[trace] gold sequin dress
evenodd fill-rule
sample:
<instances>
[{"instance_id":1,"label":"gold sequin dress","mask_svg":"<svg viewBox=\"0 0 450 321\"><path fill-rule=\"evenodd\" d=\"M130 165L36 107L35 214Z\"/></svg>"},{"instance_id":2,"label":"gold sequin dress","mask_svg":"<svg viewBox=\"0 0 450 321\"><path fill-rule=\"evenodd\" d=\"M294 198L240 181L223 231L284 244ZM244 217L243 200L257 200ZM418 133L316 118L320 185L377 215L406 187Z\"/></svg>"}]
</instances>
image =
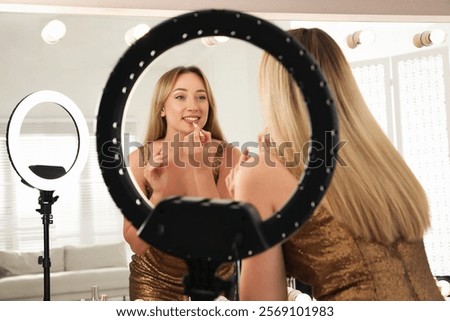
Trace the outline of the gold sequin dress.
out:
<instances>
[{"instance_id":1,"label":"gold sequin dress","mask_svg":"<svg viewBox=\"0 0 450 321\"><path fill-rule=\"evenodd\" d=\"M400 241L387 245L363 240L354 237L349 231L336 221L332 215L323 208L319 208L290 239L283 244L287 274L312 287L313 297L318 300L360 300L369 301L373 300L388 301L417 300L444 300L431 273L424 247L423 241L411 242Z\"/></svg>"},{"instance_id":2,"label":"gold sequin dress","mask_svg":"<svg viewBox=\"0 0 450 321\"><path fill-rule=\"evenodd\" d=\"M187 271L187 267L184 260L171 256L151 246L143 256L134 255L130 264L130 300L134 300L139 299L151 301L186 301L190 298L184 294L183 280ZM229 279L235 272L234 264L222 264L217 275L223 279Z\"/></svg>"},{"instance_id":3,"label":"gold sequin dress","mask_svg":"<svg viewBox=\"0 0 450 321\"><path fill-rule=\"evenodd\" d=\"M150 246L143 255L134 254L129 266L130 270L129 284L130 300L135 300L139 299L147 301L186 301L190 298L184 294L183 280L188 271L186 262L183 260L165 253L151 246ZM225 263L220 266L216 275L225 280L230 279L235 273L235 265L232 263ZM219 174L219 170L226 143L221 143L215 156L215 161L213 167L214 178L217 184ZM151 196L151 187L147 186L148 191Z\"/></svg>"}]
</instances>

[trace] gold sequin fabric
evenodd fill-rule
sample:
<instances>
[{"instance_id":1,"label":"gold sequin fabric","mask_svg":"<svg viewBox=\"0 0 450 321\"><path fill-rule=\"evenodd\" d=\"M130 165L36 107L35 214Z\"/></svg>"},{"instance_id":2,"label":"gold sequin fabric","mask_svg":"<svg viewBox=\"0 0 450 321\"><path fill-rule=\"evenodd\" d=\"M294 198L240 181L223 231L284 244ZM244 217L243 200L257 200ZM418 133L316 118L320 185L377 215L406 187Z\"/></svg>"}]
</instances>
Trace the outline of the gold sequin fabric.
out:
<instances>
[{"instance_id":1,"label":"gold sequin fabric","mask_svg":"<svg viewBox=\"0 0 450 321\"><path fill-rule=\"evenodd\" d=\"M187 266L184 260L178 258L165 253L151 246L144 255L133 255L130 265L130 300L134 300L138 299L152 301L185 301L190 300L188 296L184 295L183 279L187 272ZM224 280L228 280L234 275L235 271L234 263L225 263L220 266L216 275Z\"/></svg>"},{"instance_id":2,"label":"gold sequin fabric","mask_svg":"<svg viewBox=\"0 0 450 321\"><path fill-rule=\"evenodd\" d=\"M320 207L283 246L287 274L312 287L313 297L318 300L357 300L368 301L377 300L381 301L432 300L444 300L432 275L425 251L423 241L407 242L401 240L388 245L364 240L354 237L343 225L338 223L332 215L324 209Z\"/></svg>"}]
</instances>

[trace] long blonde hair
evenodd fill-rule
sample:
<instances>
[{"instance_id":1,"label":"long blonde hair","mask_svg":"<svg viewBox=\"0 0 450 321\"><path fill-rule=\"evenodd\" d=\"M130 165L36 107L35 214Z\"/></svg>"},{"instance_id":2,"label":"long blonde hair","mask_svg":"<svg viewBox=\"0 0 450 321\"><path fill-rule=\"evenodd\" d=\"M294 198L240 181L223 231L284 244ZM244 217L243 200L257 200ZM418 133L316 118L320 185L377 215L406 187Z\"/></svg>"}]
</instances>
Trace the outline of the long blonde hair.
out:
<instances>
[{"instance_id":1,"label":"long blonde hair","mask_svg":"<svg viewBox=\"0 0 450 321\"><path fill-rule=\"evenodd\" d=\"M333 96L337 110L340 131L340 140L346 143L339 152L339 157L347 165L337 164L332 181L321 204L332 213L336 220L343 224L356 235L367 240L390 243L398 239L404 239L408 241L420 240L430 224L428 203L425 192L410 169L379 126L369 110L359 90L350 67L338 45L330 36L320 29L300 29L288 31L291 36L302 44L316 61L325 77L329 88ZM280 156L281 160L292 159L294 154L300 152L310 139L310 129L307 112L302 94L284 67L271 56L265 53L262 58L260 72L260 87L267 125L276 141L292 142L293 148L285 150L286 154ZM304 168L303 161L296 166L289 169L295 177L300 178Z\"/></svg>"},{"instance_id":2,"label":"long blonde hair","mask_svg":"<svg viewBox=\"0 0 450 321\"><path fill-rule=\"evenodd\" d=\"M161 117L161 112L167 99L169 96L175 82L180 75L188 73L193 73L201 78L205 87L209 105L208 118L203 129L211 133L211 138L219 140L224 140L224 136L217 120L216 104L212 90L206 76L204 74L197 66L178 66L168 71L162 75L156 83L152 97L148 125L144 141L145 145L150 142L156 141L165 137L167 130L166 118Z\"/></svg>"}]
</instances>

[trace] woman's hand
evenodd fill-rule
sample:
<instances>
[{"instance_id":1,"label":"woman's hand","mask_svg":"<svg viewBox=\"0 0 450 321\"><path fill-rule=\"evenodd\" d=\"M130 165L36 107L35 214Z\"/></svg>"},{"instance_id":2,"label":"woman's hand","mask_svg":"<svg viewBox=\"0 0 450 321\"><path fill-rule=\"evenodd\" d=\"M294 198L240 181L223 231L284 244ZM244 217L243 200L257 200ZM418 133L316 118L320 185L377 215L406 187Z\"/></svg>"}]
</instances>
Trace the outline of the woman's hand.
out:
<instances>
[{"instance_id":1,"label":"woman's hand","mask_svg":"<svg viewBox=\"0 0 450 321\"><path fill-rule=\"evenodd\" d=\"M180 157L186 167L195 168L203 168L207 167L210 168L213 162L209 160L210 156L215 155L215 150L213 155L209 155L209 150L212 140L211 133L202 129L196 124L194 122L194 131L190 134L185 137L183 141L183 146L180 151Z\"/></svg>"},{"instance_id":2,"label":"woman's hand","mask_svg":"<svg viewBox=\"0 0 450 321\"><path fill-rule=\"evenodd\" d=\"M146 250L149 248L149 244L139 237L137 233L137 229L133 226L131 222L124 218L123 230L123 234L124 238L129 244L132 251L136 254L141 255L145 254Z\"/></svg>"},{"instance_id":3,"label":"woman's hand","mask_svg":"<svg viewBox=\"0 0 450 321\"><path fill-rule=\"evenodd\" d=\"M214 165L214 161L220 142L213 141L210 132L201 129L195 125L193 132L184 137L183 144L179 150L182 167L180 177L178 184L183 187L184 191L183 195L206 197L207 198L219 198L219 193L214 178L212 167Z\"/></svg>"},{"instance_id":4,"label":"woman's hand","mask_svg":"<svg viewBox=\"0 0 450 321\"><path fill-rule=\"evenodd\" d=\"M258 134L258 154L254 157L249 156L249 150L246 148L241 155L239 161L237 165L233 167L229 174L226 178L226 185L229 192L232 197L235 198L236 190L236 185L240 185L241 175L242 171L250 170L250 172L255 172L257 166L261 167L259 163L262 162L266 162L270 157L270 141L269 136L263 133Z\"/></svg>"},{"instance_id":5,"label":"woman's hand","mask_svg":"<svg viewBox=\"0 0 450 321\"><path fill-rule=\"evenodd\" d=\"M194 123L194 129L195 127L194 133L198 132L199 138L202 145L204 146L206 143L211 141L211 133L204 130L198 127L197 123Z\"/></svg>"},{"instance_id":6,"label":"woman's hand","mask_svg":"<svg viewBox=\"0 0 450 321\"><path fill-rule=\"evenodd\" d=\"M161 145L157 150L153 151L152 146L149 146L149 158L147 163L144 169L144 177L151 187L153 191L153 196L160 198L163 198L164 194L168 184L168 174L166 170L167 164L168 155L163 153L163 149Z\"/></svg>"},{"instance_id":7,"label":"woman's hand","mask_svg":"<svg viewBox=\"0 0 450 321\"><path fill-rule=\"evenodd\" d=\"M239 180L239 175L241 168L242 164L252 158L249 155L249 150L246 148L240 156L239 162L232 168L228 175L225 179L226 186L232 198L236 197L235 196L235 189L236 181Z\"/></svg>"}]
</instances>

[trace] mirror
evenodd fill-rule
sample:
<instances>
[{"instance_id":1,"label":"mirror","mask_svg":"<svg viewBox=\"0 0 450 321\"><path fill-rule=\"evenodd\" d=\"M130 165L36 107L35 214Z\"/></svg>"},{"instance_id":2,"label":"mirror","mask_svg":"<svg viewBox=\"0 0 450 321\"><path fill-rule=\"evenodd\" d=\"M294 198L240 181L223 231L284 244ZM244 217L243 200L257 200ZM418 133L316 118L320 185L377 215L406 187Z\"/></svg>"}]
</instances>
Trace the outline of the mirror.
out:
<instances>
[{"instance_id":1,"label":"mirror","mask_svg":"<svg viewBox=\"0 0 450 321\"><path fill-rule=\"evenodd\" d=\"M258 17L234 11L220 11L206 10L201 12L193 12L173 18L153 28L147 36L126 52L111 74L100 104L97 139L98 146L104 146L110 142L114 143L121 134L124 109L135 82L152 61L168 49L180 44L180 39L197 39L199 34L203 37L227 35L248 41L265 49L278 58L285 55L282 64L291 71L296 82L304 81L305 99L309 101L308 107L312 126L312 135L320 146L326 145L323 132L331 133L333 143L312 153L318 158L323 160L332 155L331 149L338 138L337 129L337 121L332 100L324 85L325 81L320 73L316 72L315 64L299 45L291 40L281 29L263 21ZM113 197L125 216L130 220L136 228L144 229L142 236L145 241L156 246L153 240L159 236L161 242L157 248L166 250L170 253L176 253L175 249L167 243L173 240L169 230L179 235L178 219L166 215L169 210L173 215L192 211L192 216L180 215L189 222L205 222L206 218L211 219L211 214L205 213L205 220L195 216L200 212L193 209L170 210L163 208L165 203L158 204L151 216L151 207L146 205L147 200L138 196L132 183L121 167L119 154L118 163L101 171ZM294 198L285 206L281 203L276 216L269 219L264 226L272 226L265 241L250 238L244 248L239 247L240 255L251 255L268 245L274 244L295 230L299 223L318 203L334 167L334 163L326 167L324 161L318 166L311 162L305 169L306 175L301 180L301 187L296 190ZM195 89L196 104L200 111L199 116L207 112L206 95L197 93L209 91L191 74L175 79L175 89L166 87L169 91L176 90L168 96L169 105L159 100L154 108L159 108L161 115L150 112L156 119L156 123L165 117L168 124L167 136L162 139L163 143L176 139L179 130L182 135L191 132L195 126L190 124L195 116L185 117L193 112L192 93L191 89ZM225 159L226 168L221 167L216 189L209 169L209 182L202 181L204 193L191 194L190 185L194 177L188 176L183 164L177 163L177 146L173 145L169 149L169 155L174 152L174 162L170 161L164 177L163 196L153 192L151 201L155 204L168 196L175 195L214 198L228 194L225 187L225 179L230 167L229 156ZM228 200L230 215L220 216L216 218L227 221L233 217L242 224L235 225L229 222L231 228L250 227L242 222L252 220L248 215L257 215L253 210L244 217L231 215L236 207L232 200ZM221 245L228 244L223 252L213 246L201 254L209 258L218 257L226 261L234 256L229 252L233 246L224 239ZM139 165L132 166L132 173L143 191L147 189L145 169L141 165L141 157L134 157L134 165L139 158ZM218 236L228 224L216 223L219 228L215 233L211 225L205 226L198 224L190 226L182 225L189 230L198 228L194 235L204 235L206 228L213 238ZM167 237L164 232L166 225L157 218L175 223L175 229L167 228ZM191 257L190 251L197 245L191 244L179 255ZM100 162L107 162L108 156L102 151L99 156ZM188 234L179 242L186 244L193 239ZM158 180L150 180L151 187L157 192ZM159 144L160 133L150 139ZM295 189L293 185L291 190L286 192L286 200ZM274 104L280 104L281 97L275 96ZM203 126L205 118L200 116L199 126ZM256 224L251 228L254 234L258 235ZM228 234L225 238L230 242L235 238ZM147 217L151 220L144 225L142 220ZM316 112L317 108L323 108L319 116ZM204 24L209 20L214 21L209 26ZM192 199L187 199L185 204L192 204ZM116 108L113 113L110 109L111 105ZM235 155L234 162L241 158ZM174 84L163 83L163 87ZM152 230L147 230L149 223ZM134 194L125 192L132 190ZM244 257L239 255L235 259Z\"/></svg>"},{"instance_id":2,"label":"mirror","mask_svg":"<svg viewBox=\"0 0 450 321\"><path fill-rule=\"evenodd\" d=\"M227 141L240 148L246 142L255 142L259 131L263 129L263 122L259 107L257 83L257 71L259 60L262 54L262 50L250 44L240 40L230 39L213 47L206 47L200 39L195 39L177 46L165 52L145 70L144 74L133 89L133 93L128 102L129 106L124 117L126 119L124 132L142 143L147 126L151 97L156 82L163 73L174 67L181 65L185 66L196 65L205 73L211 86L217 105L218 119ZM241 86L236 83L245 84Z\"/></svg>"},{"instance_id":3,"label":"mirror","mask_svg":"<svg viewBox=\"0 0 450 321\"><path fill-rule=\"evenodd\" d=\"M140 23L146 23L151 27L165 19L160 12L145 11L141 13L122 11L81 10L72 14L69 9L13 10L3 8L0 14L0 33L7 44L0 54L1 67L0 80L2 88L0 115L5 130L7 120L13 109L22 98L32 92L44 89L57 90L74 100L86 117L92 134L94 134L98 103L104 86L113 67L128 47L124 39L126 31ZM239 41L231 40L213 47L206 47L199 40L179 46L168 53L150 68L134 92L127 115L126 128L139 141L145 129L151 90L156 78L171 66L182 64L196 64L203 68L210 81L216 97L219 110L219 120L228 140L232 142L254 141L262 126L256 87L256 78L261 50ZM416 17L404 16L395 21L396 16L385 16L373 17L365 22L360 17L344 15L338 18L334 15L307 16L303 21L301 15L286 15L286 21L278 14L263 13L262 17L269 19L284 29L301 26L322 28L335 38L359 74L364 92L378 105L376 89L383 80L391 92L390 77L380 78L375 86L367 76L369 69L378 70L376 66L396 66L400 68L404 60L419 58L432 51L442 57L442 69L448 76L448 39L438 46L418 48L413 45L413 35L432 29L442 29L450 36L450 20L443 18L423 18L419 23L412 22ZM444 158L441 163L444 173L436 187L434 176L427 176L428 168L413 164L419 159L411 153L408 158L429 191L433 216L433 228L427 236L427 249L436 275L450 275L449 261L441 259L450 252L447 228L450 224L445 212L450 205L444 195L448 195L449 161ZM395 131L399 124L385 118L396 113L393 106L395 97L386 96L387 108L373 110L394 142L402 142L403 151L407 151L407 133L403 135ZM67 30L65 37L53 45L46 44L41 37L41 30L47 23L56 18L64 22ZM376 38L372 46L361 46L351 49L347 46L346 39L348 35L363 29L375 32ZM121 216L117 215L117 221L101 240L107 241L121 236ZM111 216L111 212L118 212L105 190L97 194L104 198L105 218ZM90 164L84 172L97 174L95 148L91 148ZM450 87L447 76L442 88L444 101L448 105ZM77 205L80 212L101 211L99 206L89 205L87 209ZM11 182L17 180L8 168L0 174ZM55 116L43 112L36 116L51 122ZM443 129L441 137L447 141L441 144L442 149L448 146L448 132ZM439 149L434 152L447 157L448 151ZM99 215L89 221L101 224ZM91 183L86 189L92 193L93 188ZM101 177L95 184L101 187ZM164 16L175 16L169 11ZM449 117L448 112L444 112L444 117ZM240 79L238 87L235 79ZM238 112L242 117L235 117ZM4 202L12 202L5 198ZM75 241L75 235L70 240Z\"/></svg>"}]
</instances>

